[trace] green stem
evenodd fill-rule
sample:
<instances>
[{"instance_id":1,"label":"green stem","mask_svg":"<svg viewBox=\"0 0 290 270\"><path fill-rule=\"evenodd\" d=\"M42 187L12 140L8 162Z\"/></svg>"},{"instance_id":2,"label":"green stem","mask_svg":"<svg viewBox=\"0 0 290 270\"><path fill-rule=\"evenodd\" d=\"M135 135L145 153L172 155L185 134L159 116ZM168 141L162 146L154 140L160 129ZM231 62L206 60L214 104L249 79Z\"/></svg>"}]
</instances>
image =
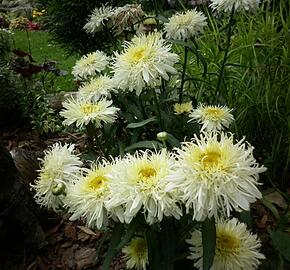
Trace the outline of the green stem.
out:
<instances>
[{"instance_id":1,"label":"green stem","mask_svg":"<svg viewBox=\"0 0 290 270\"><path fill-rule=\"evenodd\" d=\"M31 55L32 55L31 46L30 37L27 29L26 31L25 29L28 43L28 50L30 54Z\"/></svg>"},{"instance_id":2,"label":"green stem","mask_svg":"<svg viewBox=\"0 0 290 270\"><path fill-rule=\"evenodd\" d=\"M184 50L184 56L183 69L182 73L181 84L179 94L179 103L182 103L183 99L183 90L185 79L185 73L187 64L188 52L188 47L185 47Z\"/></svg>"},{"instance_id":3,"label":"green stem","mask_svg":"<svg viewBox=\"0 0 290 270\"><path fill-rule=\"evenodd\" d=\"M163 130L163 124L161 114L161 112L158 99L157 100L157 95L155 89L152 89L154 94L154 101L156 105L158 115L160 130Z\"/></svg>"},{"instance_id":4,"label":"green stem","mask_svg":"<svg viewBox=\"0 0 290 270\"><path fill-rule=\"evenodd\" d=\"M214 97L215 97L215 100L217 100L217 98L219 91L220 86L222 79L223 74L226 62L229 49L230 45L230 41L232 33L232 28L233 20L235 9L235 5L233 5L230 16L228 27L226 50L224 56L220 72L218 79L217 85Z\"/></svg>"}]
</instances>

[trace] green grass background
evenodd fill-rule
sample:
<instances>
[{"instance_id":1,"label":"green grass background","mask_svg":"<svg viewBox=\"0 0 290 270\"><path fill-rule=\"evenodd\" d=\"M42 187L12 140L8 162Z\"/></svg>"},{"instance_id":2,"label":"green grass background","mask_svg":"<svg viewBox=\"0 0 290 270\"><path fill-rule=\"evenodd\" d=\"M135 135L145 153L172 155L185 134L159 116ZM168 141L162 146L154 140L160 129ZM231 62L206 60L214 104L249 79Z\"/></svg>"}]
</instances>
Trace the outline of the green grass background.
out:
<instances>
[{"instance_id":1,"label":"green grass background","mask_svg":"<svg viewBox=\"0 0 290 270\"><path fill-rule=\"evenodd\" d=\"M54 92L65 91L70 91L75 90L76 86L74 79L71 72L76 60L76 56L68 56L63 49L52 41L49 33L44 31L29 31L29 32L18 30L14 30L14 42L13 46L24 51L29 52L29 44L30 42L31 53L34 60L39 64L40 64L47 60L52 60L57 62L57 67L68 72L66 76L55 77L54 82Z\"/></svg>"}]
</instances>

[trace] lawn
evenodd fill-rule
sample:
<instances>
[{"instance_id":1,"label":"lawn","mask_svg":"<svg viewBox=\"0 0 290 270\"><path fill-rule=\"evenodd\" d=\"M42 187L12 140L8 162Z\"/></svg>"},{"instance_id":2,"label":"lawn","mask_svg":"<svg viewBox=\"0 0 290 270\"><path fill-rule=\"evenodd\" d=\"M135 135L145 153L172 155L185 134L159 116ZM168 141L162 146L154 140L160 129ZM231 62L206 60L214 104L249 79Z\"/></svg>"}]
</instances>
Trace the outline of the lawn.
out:
<instances>
[{"instance_id":1,"label":"lawn","mask_svg":"<svg viewBox=\"0 0 290 270\"><path fill-rule=\"evenodd\" d=\"M25 31L17 30L14 33L14 47L22 50L28 52L29 50L29 42L30 45L32 56L37 63L42 63L47 60L53 60L57 62L57 66L61 69L67 71L67 75L55 78L55 91L71 91L75 88L75 84L73 76L71 74L72 67L74 66L76 60L76 56L68 56L64 50L57 44L52 41L49 33L42 31L32 31L28 32L28 35Z\"/></svg>"}]
</instances>

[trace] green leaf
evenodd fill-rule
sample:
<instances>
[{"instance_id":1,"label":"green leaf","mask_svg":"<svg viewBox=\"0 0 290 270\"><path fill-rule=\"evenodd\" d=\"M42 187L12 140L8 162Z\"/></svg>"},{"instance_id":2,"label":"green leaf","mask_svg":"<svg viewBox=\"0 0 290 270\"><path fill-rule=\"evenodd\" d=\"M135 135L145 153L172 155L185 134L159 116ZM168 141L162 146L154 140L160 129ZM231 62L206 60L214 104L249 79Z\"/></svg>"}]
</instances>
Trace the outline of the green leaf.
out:
<instances>
[{"instance_id":1,"label":"green leaf","mask_svg":"<svg viewBox=\"0 0 290 270\"><path fill-rule=\"evenodd\" d=\"M114 257L116 256L119 251L117 248L118 244L120 243L124 228L124 225L121 223L115 223L114 227L113 232L110 243L109 248L105 257L104 262L102 268L102 270L109 270Z\"/></svg>"},{"instance_id":2,"label":"green leaf","mask_svg":"<svg viewBox=\"0 0 290 270\"><path fill-rule=\"evenodd\" d=\"M117 247L117 250L120 250L130 241L132 237L135 233L138 227L138 220L136 216L131 222L128 227L126 231L126 233L122 239L122 240Z\"/></svg>"},{"instance_id":3,"label":"green leaf","mask_svg":"<svg viewBox=\"0 0 290 270\"><path fill-rule=\"evenodd\" d=\"M270 231L270 236L273 242L274 246L286 260L290 261L290 235L285 233L281 231L272 231L271 233Z\"/></svg>"},{"instance_id":4,"label":"green leaf","mask_svg":"<svg viewBox=\"0 0 290 270\"><path fill-rule=\"evenodd\" d=\"M149 118L140 122L132 123L128 124L127 127L128 128L138 128L146 125L151 122L157 122L157 118L156 117L152 117L150 118Z\"/></svg>"},{"instance_id":5,"label":"green leaf","mask_svg":"<svg viewBox=\"0 0 290 270\"><path fill-rule=\"evenodd\" d=\"M172 134L168 133L167 136L168 136L167 139L168 142L171 146L176 147L180 147L180 141L173 136Z\"/></svg>"},{"instance_id":6,"label":"green leaf","mask_svg":"<svg viewBox=\"0 0 290 270\"><path fill-rule=\"evenodd\" d=\"M162 144L157 141L142 141L135 143L125 148L125 152L127 152L133 150L143 148L156 149L160 149L164 146Z\"/></svg>"},{"instance_id":7,"label":"green leaf","mask_svg":"<svg viewBox=\"0 0 290 270\"><path fill-rule=\"evenodd\" d=\"M216 233L215 222L214 218L209 219L207 218L202 224L202 235L203 255L203 270L210 270L210 269L212 265L215 254L216 238Z\"/></svg>"}]
</instances>

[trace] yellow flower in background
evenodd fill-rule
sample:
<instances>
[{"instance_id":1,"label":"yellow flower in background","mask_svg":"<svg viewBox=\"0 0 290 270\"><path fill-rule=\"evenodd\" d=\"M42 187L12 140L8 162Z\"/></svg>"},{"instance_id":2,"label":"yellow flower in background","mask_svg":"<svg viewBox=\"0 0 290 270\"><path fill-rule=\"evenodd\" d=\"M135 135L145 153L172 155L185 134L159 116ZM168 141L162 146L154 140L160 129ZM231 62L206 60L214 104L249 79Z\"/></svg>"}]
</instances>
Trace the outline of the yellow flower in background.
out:
<instances>
[{"instance_id":1,"label":"yellow flower in background","mask_svg":"<svg viewBox=\"0 0 290 270\"><path fill-rule=\"evenodd\" d=\"M31 185L36 193L34 197L37 203L50 209L56 210L63 205L63 201L66 193L66 185L78 177L80 169L80 167L82 164L79 157L73 153L74 151L74 145L72 144L70 145L66 144L63 146L57 142L56 144L52 145L49 150L45 151L45 157L41 161L41 168L39 171L39 175L34 185Z\"/></svg>"},{"instance_id":2,"label":"yellow flower in background","mask_svg":"<svg viewBox=\"0 0 290 270\"><path fill-rule=\"evenodd\" d=\"M179 174L184 176L172 181L170 190L179 189L182 194L181 199L185 204L187 211L193 209L193 219L199 221L212 216L218 217L219 213L223 213L227 217L234 210L238 211L249 210L250 204L263 196L257 187L258 183L258 174L266 171L265 167L258 165L253 155L253 147L243 140L235 142L233 135L229 135L222 133L202 133L199 138L196 135L193 140L189 142L184 142L181 149L177 149L176 159L178 160Z\"/></svg>"},{"instance_id":3,"label":"yellow flower in background","mask_svg":"<svg viewBox=\"0 0 290 270\"><path fill-rule=\"evenodd\" d=\"M156 32L146 35L142 34L142 35L134 37L131 42L125 42L124 51L120 54L116 53L113 65L114 79L118 88L124 90L135 91L138 96L146 85L154 87L152 86L160 85L162 79L169 80L169 74L175 74L177 70L173 67L179 58L177 54L170 52L171 46L165 43L165 41L162 37L161 33Z\"/></svg>"},{"instance_id":4,"label":"yellow flower in background","mask_svg":"<svg viewBox=\"0 0 290 270\"><path fill-rule=\"evenodd\" d=\"M65 118L63 122L64 125L70 125L75 123L77 127L82 127L87 124L91 122L99 129L104 123L112 123L116 120L119 109L113 106L111 101L104 99L97 101L89 101L81 99L76 99L71 98L71 99L63 103L64 109L59 114Z\"/></svg>"},{"instance_id":5,"label":"yellow flower in background","mask_svg":"<svg viewBox=\"0 0 290 270\"><path fill-rule=\"evenodd\" d=\"M41 11L37 9L33 9L35 10L32 10L32 18L36 18L41 16L45 13L45 9L42 9Z\"/></svg>"},{"instance_id":6,"label":"yellow flower in background","mask_svg":"<svg viewBox=\"0 0 290 270\"><path fill-rule=\"evenodd\" d=\"M165 23L164 26L164 30L166 34L166 38L170 39L185 40L198 35L199 33L203 33L203 29L207 24L206 19L207 19L203 14L202 12L199 12L194 9L193 10L189 10L185 12L179 13L176 14L169 18L169 22Z\"/></svg>"},{"instance_id":7,"label":"yellow flower in background","mask_svg":"<svg viewBox=\"0 0 290 270\"><path fill-rule=\"evenodd\" d=\"M129 269L146 270L146 265L150 264L149 263L148 258L148 249L146 240L142 237L134 237L129 244L129 245L123 248L122 251L124 254L123 258L126 262L126 267Z\"/></svg>"},{"instance_id":8,"label":"yellow flower in background","mask_svg":"<svg viewBox=\"0 0 290 270\"><path fill-rule=\"evenodd\" d=\"M231 11L234 5L235 6L235 10L239 11L242 10L254 10L258 8L260 1L261 0L211 0L212 3L210 5L213 9L214 10L220 11L231 12Z\"/></svg>"},{"instance_id":9,"label":"yellow flower in background","mask_svg":"<svg viewBox=\"0 0 290 270\"><path fill-rule=\"evenodd\" d=\"M179 115L184 113L188 113L192 111L193 107L192 106L192 102L190 101L191 102L179 103L175 103L173 108L174 112L175 115Z\"/></svg>"},{"instance_id":10,"label":"yellow flower in background","mask_svg":"<svg viewBox=\"0 0 290 270\"><path fill-rule=\"evenodd\" d=\"M230 124L234 121L234 117L231 113L232 110L225 106L208 106L201 104L189 114L190 119L191 118L188 122L196 120L195 121L202 125L201 131L219 131L225 128L223 127L228 128Z\"/></svg>"},{"instance_id":11,"label":"yellow flower in background","mask_svg":"<svg viewBox=\"0 0 290 270\"><path fill-rule=\"evenodd\" d=\"M246 224L240 222L235 218L223 221L218 221L216 225L216 245L215 254L211 270L244 270L246 269L251 270L258 269L261 259L265 259L265 256L258 251L261 246L261 242L256 235L247 230ZM187 258L194 260L194 266L201 270L203 263L203 254L202 235L200 231L195 231L191 234L191 238L185 241L190 244L190 256Z\"/></svg>"},{"instance_id":12,"label":"yellow flower in background","mask_svg":"<svg viewBox=\"0 0 290 270\"><path fill-rule=\"evenodd\" d=\"M80 60L76 61L76 63L72 70L72 73L76 79L85 79L91 76L96 76L96 73L98 73L102 71L106 68L109 63L109 59L107 55L103 52L97 50L96 52L90 53L86 55L82 56Z\"/></svg>"}]
</instances>

